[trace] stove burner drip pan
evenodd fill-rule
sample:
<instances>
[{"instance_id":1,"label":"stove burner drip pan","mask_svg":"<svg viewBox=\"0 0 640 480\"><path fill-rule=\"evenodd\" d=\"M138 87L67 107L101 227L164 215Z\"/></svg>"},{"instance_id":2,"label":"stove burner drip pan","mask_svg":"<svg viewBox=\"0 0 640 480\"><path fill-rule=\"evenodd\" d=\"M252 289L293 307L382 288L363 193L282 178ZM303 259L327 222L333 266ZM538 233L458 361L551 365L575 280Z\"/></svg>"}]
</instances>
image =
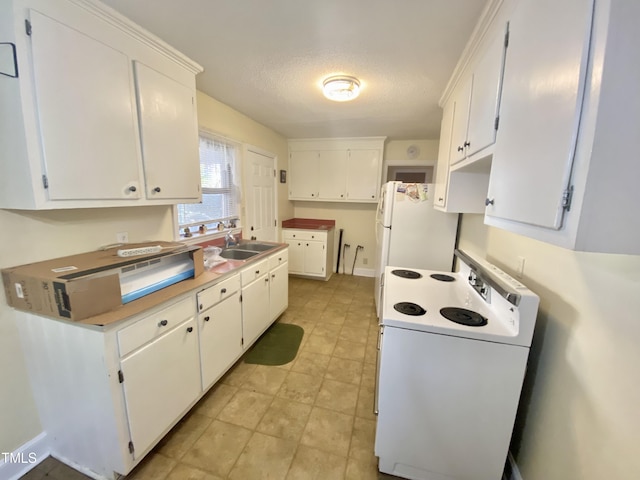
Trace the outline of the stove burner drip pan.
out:
<instances>
[{"instance_id":1,"label":"stove burner drip pan","mask_svg":"<svg viewBox=\"0 0 640 480\"><path fill-rule=\"evenodd\" d=\"M399 312L408 315L414 316L418 316L426 314L426 310L416 304L408 302L401 302L394 305L394 309Z\"/></svg>"},{"instance_id":2,"label":"stove burner drip pan","mask_svg":"<svg viewBox=\"0 0 640 480\"><path fill-rule=\"evenodd\" d=\"M433 274L429 276L436 280L446 282L452 282L456 280L453 276L445 274Z\"/></svg>"},{"instance_id":3,"label":"stove burner drip pan","mask_svg":"<svg viewBox=\"0 0 640 480\"><path fill-rule=\"evenodd\" d=\"M402 278L411 279L418 279L422 277L422 276L423 275L418 272L410 270L402 269L396 269L391 271L391 273Z\"/></svg>"},{"instance_id":4,"label":"stove burner drip pan","mask_svg":"<svg viewBox=\"0 0 640 480\"><path fill-rule=\"evenodd\" d=\"M462 325L474 327L479 327L487 325L488 321L486 318L479 314L470 310L456 307L447 307L441 309L440 312L442 316L451 321Z\"/></svg>"}]
</instances>

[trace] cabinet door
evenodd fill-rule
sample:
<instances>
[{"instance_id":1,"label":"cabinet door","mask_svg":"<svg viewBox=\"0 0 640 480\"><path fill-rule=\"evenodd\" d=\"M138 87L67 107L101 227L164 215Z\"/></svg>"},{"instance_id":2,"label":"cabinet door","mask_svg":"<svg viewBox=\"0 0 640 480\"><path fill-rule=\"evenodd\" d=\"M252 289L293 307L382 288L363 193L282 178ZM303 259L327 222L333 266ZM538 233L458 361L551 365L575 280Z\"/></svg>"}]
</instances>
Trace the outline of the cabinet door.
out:
<instances>
[{"instance_id":1,"label":"cabinet door","mask_svg":"<svg viewBox=\"0 0 640 480\"><path fill-rule=\"evenodd\" d=\"M270 301L269 305L270 311L270 320L273 322L288 306L288 264L285 262L270 272Z\"/></svg>"},{"instance_id":2,"label":"cabinet door","mask_svg":"<svg viewBox=\"0 0 640 480\"><path fill-rule=\"evenodd\" d=\"M319 176L318 163L319 153L316 151L298 151L290 153L289 168L289 180L290 184L289 193L289 198L302 199L316 199L318 195L318 174Z\"/></svg>"},{"instance_id":3,"label":"cabinet door","mask_svg":"<svg viewBox=\"0 0 640 480\"><path fill-rule=\"evenodd\" d=\"M215 382L242 353L242 314L238 291L225 300L199 315L200 354L202 377L202 387L205 391Z\"/></svg>"},{"instance_id":4,"label":"cabinet door","mask_svg":"<svg viewBox=\"0 0 640 480\"><path fill-rule=\"evenodd\" d=\"M453 120L455 112L455 101L449 101L444 108L441 126L441 135L439 144L439 148L434 195L434 206L446 207L447 190L449 178L449 158L451 147Z\"/></svg>"},{"instance_id":5,"label":"cabinet door","mask_svg":"<svg viewBox=\"0 0 640 480\"><path fill-rule=\"evenodd\" d=\"M496 134L496 120L498 113L505 48L505 37L496 34L492 39L486 50L476 65L473 76L473 89L471 93L467 138L466 156L470 156L495 142Z\"/></svg>"},{"instance_id":6,"label":"cabinet door","mask_svg":"<svg viewBox=\"0 0 640 480\"><path fill-rule=\"evenodd\" d=\"M353 150L349 150L349 156L346 173L347 183L347 194L348 200L371 201L376 201L380 187L381 161L381 151L373 149Z\"/></svg>"},{"instance_id":7,"label":"cabinet door","mask_svg":"<svg viewBox=\"0 0 640 480\"><path fill-rule=\"evenodd\" d=\"M326 250L324 242L316 241L304 241L304 273L310 275L315 275L324 276L325 272L326 258Z\"/></svg>"},{"instance_id":8,"label":"cabinet door","mask_svg":"<svg viewBox=\"0 0 640 480\"><path fill-rule=\"evenodd\" d=\"M242 288L242 310L243 332L243 340L244 348L247 349L267 327L270 323L269 300L269 278L268 274L264 274L247 286Z\"/></svg>"},{"instance_id":9,"label":"cabinet door","mask_svg":"<svg viewBox=\"0 0 640 480\"><path fill-rule=\"evenodd\" d=\"M33 75L49 199L58 200L138 199L141 194L140 185L138 133L134 108L135 100L132 83L129 58L121 52L95 40L80 30L31 10Z\"/></svg>"},{"instance_id":10,"label":"cabinet door","mask_svg":"<svg viewBox=\"0 0 640 480\"><path fill-rule=\"evenodd\" d=\"M586 72L586 54L591 24L592 1L567 0L560 9L554 9L555 3L550 0L526 0L518 3L510 22L509 53L505 67L504 80L500 111L500 123L492 162L488 196L491 203L486 210L486 215L551 229L562 228L564 193L568 186L578 130Z\"/></svg>"},{"instance_id":11,"label":"cabinet door","mask_svg":"<svg viewBox=\"0 0 640 480\"><path fill-rule=\"evenodd\" d=\"M455 113L453 118L452 135L452 139L450 155L450 164L453 164L464 159L466 156L467 130L469 117L469 111L473 80L472 76L464 80L452 99L455 103Z\"/></svg>"},{"instance_id":12,"label":"cabinet door","mask_svg":"<svg viewBox=\"0 0 640 480\"><path fill-rule=\"evenodd\" d=\"M288 239L284 241L289 245L289 271L292 273L304 273L304 244L301 240L297 240Z\"/></svg>"},{"instance_id":13,"label":"cabinet door","mask_svg":"<svg viewBox=\"0 0 640 480\"><path fill-rule=\"evenodd\" d=\"M329 151L321 151L319 154L319 193L318 198L322 200L327 200L331 199L338 200L344 200L346 195L347 171L347 166L348 156L346 150L331 150Z\"/></svg>"},{"instance_id":14,"label":"cabinet door","mask_svg":"<svg viewBox=\"0 0 640 480\"><path fill-rule=\"evenodd\" d=\"M201 392L201 384L198 353L198 339L196 322L193 318L138 350L120 362L124 380L123 387L130 432L135 451L135 458L144 453L186 410Z\"/></svg>"},{"instance_id":15,"label":"cabinet door","mask_svg":"<svg viewBox=\"0 0 640 480\"><path fill-rule=\"evenodd\" d=\"M139 62L135 62L135 71L136 85L147 198L151 200L183 199L200 201L200 174L195 95L195 90L187 87Z\"/></svg>"}]
</instances>

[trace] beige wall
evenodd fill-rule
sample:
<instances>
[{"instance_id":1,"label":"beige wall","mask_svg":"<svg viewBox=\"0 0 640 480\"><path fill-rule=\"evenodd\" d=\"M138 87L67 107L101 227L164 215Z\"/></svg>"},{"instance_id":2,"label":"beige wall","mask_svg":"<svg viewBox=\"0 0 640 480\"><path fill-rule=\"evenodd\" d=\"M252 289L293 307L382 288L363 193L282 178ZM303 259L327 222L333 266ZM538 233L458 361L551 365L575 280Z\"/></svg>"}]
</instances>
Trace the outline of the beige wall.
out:
<instances>
[{"instance_id":1,"label":"beige wall","mask_svg":"<svg viewBox=\"0 0 640 480\"><path fill-rule=\"evenodd\" d=\"M354 261L357 244L365 248L359 251L355 266L356 272L362 275L369 274L373 275L375 246L375 220L376 204L361 204L318 202L303 202L295 201L294 215L298 218L310 218L335 220L336 224L334 239L334 257L332 263L334 271L336 266L339 234L339 230L343 228L343 244L348 243L351 247L345 252L346 260L342 256L340 271L343 272L343 264L347 275L354 266ZM361 269L372 270L369 272L357 271Z\"/></svg>"},{"instance_id":2,"label":"beige wall","mask_svg":"<svg viewBox=\"0 0 640 480\"><path fill-rule=\"evenodd\" d=\"M197 101L198 105L198 118L200 127L229 138L229 139L252 145L276 155L278 164L276 170L288 170L288 145L284 137L224 104L198 91ZM281 221L293 217L293 206L288 200L287 184L278 183L278 224L281 225Z\"/></svg>"},{"instance_id":3,"label":"beige wall","mask_svg":"<svg viewBox=\"0 0 640 480\"><path fill-rule=\"evenodd\" d=\"M150 240L173 240L172 208L167 206L139 207L81 209L37 212L0 210L0 268L6 267L93 250L101 246L115 242L117 232L127 231L131 242ZM0 295L0 363L3 367L3 384L0 390L0 452L12 452L42 432L25 369L25 365L12 309L7 307L4 295ZM283 137L243 115L205 95L198 93L199 124L204 127L235 140L248 143L278 155L279 168L286 169L287 145ZM279 212L287 218L292 216L293 208L287 198L286 185L279 189Z\"/></svg>"},{"instance_id":4,"label":"beige wall","mask_svg":"<svg viewBox=\"0 0 640 480\"><path fill-rule=\"evenodd\" d=\"M640 424L640 384L639 380L640 351L640 256L595 254L570 251L483 225L481 215L463 215L460 248L487 254L488 259L512 274L517 256L525 257L524 283L539 295L541 300L534 341L512 448L524 480L598 480L605 479L628 480L640 478L640 458L638 451Z\"/></svg>"}]
</instances>

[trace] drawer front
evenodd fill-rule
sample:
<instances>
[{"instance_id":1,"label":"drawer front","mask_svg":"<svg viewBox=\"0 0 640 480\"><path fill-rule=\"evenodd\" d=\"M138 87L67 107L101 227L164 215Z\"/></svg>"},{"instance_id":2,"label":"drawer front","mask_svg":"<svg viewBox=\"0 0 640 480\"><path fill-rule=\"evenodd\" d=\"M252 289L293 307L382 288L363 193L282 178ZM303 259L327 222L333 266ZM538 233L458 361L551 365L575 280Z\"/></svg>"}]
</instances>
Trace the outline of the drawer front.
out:
<instances>
[{"instance_id":1,"label":"drawer front","mask_svg":"<svg viewBox=\"0 0 640 480\"><path fill-rule=\"evenodd\" d=\"M283 230L283 239L296 240L313 240L326 241L327 235L327 231L309 230Z\"/></svg>"},{"instance_id":2,"label":"drawer front","mask_svg":"<svg viewBox=\"0 0 640 480\"><path fill-rule=\"evenodd\" d=\"M247 285L261 276L268 272L269 266L269 260L268 258L253 264L249 266L242 270L241 275L241 283L243 287Z\"/></svg>"},{"instance_id":3,"label":"drawer front","mask_svg":"<svg viewBox=\"0 0 640 480\"><path fill-rule=\"evenodd\" d=\"M269 258L269 270L272 270L276 268L280 265L288 261L288 248L278 252L270 257Z\"/></svg>"},{"instance_id":4,"label":"drawer front","mask_svg":"<svg viewBox=\"0 0 640 480\"><path fill-rule=\"evenodd\" d=\"M198 311L200 312L204 311L230 296L240 289L240 275L233 275L233 276L218 283L198 293L197 296Z\"/></svg>"},{"instance_id":5,"label":"drawer front","mask_svg":"<svg viewBox=\"0 0 640 480\"><path fill-rule=\"evenodd\" d=\"M174 327L191 317L195 316L194 296L190 296L154 314L150 315L119 331L117 334L120 357L124 356L153 339L169 331Z\"/></svg>"}]
</instances>

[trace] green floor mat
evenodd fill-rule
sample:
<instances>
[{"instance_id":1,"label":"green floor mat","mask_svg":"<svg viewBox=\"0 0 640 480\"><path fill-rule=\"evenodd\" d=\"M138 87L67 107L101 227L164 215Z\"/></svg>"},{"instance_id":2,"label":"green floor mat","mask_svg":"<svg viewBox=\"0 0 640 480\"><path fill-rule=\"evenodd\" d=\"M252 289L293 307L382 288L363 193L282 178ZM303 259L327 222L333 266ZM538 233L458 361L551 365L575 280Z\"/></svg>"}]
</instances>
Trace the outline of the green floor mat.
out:
<instances>
[{"instance_id":1,"label":"green floor mat","mask_svg":"<svg viewBox=\"0 0 640 480\"><path fill-rule=\"evenodd\" d=\"M264 333L244 357L244 363L264 365L283 365L293 360L296 355L302 339L304 332L303 328L297 325L282 323L275 323Z\"/></svg>"}]
</instances>

